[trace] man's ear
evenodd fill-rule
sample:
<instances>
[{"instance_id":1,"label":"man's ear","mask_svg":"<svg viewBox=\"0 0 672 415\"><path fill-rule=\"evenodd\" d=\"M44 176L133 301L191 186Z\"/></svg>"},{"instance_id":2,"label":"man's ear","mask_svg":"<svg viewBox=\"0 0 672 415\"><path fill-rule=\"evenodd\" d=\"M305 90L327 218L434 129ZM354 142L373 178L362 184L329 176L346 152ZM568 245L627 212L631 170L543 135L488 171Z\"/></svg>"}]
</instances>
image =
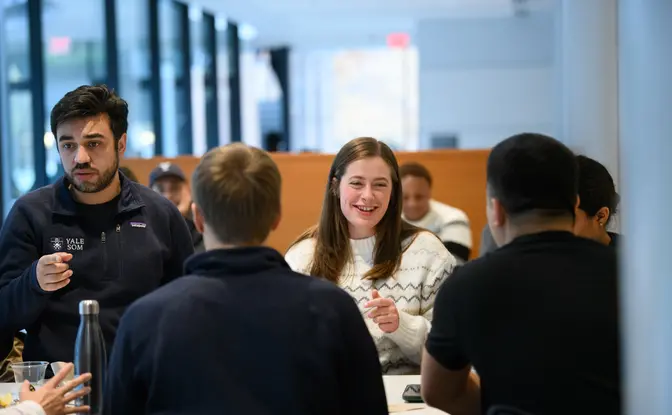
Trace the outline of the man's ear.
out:
<instances>
[{"instance_id":1,"label":"man's ear","mask_svg":"<svg viewBox=\"0 0 672 415\"><path fill-rule=\"evenodd\" d=\"M503 226L506 221L506 216L505 211L500 201L494 197L490 199L492 214L491 221L492 225L499 227Z\"/></svg>"},{"instance_id":2,"label":"man's ear","mask_svg":"<svg viewBox=\"0 0 672 415\"><path fill-rule=\"evenodd\" d=\"M120 156L123 156L125 153L127 142L127 135L125 132L120 138L117 143L117 150Z\"/></svg>"},{"instance_id":3,"label":"man's ear","mask_svg":"<svg viewBox=\"0 0 672 415\"><path fill-rule=\"evenodd\" d=\"M204 218L200 209L195 203L191 204L192 215L195 227L199 233L203 233L205 224Z\"/></svg>"}]
</instances>

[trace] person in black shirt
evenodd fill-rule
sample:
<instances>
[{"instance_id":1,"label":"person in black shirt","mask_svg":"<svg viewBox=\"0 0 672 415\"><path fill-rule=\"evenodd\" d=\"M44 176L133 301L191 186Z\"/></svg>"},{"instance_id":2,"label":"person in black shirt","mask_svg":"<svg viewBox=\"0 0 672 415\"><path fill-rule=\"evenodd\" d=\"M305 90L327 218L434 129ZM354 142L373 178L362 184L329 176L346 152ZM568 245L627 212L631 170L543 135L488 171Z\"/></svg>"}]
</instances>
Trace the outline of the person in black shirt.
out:
<instances>
[{"instance_id":1,"label":"person in black shirt","mask_svg":"<svg viewBox=\"0 0 672 415\"><path fill-rule=\"evenodd\" d=\"M580 203L576 213L576 219L574 231L577 235L595 240L606 245L614 247L618 245L619 234L608 232L607 228L616 212L620 198L615 189L614 180L604 165L595 160L580 154L577 158L579 170L579 197Z\"/></svg>"},{"instance_id":2,"label":"person in black shirt","mask_svg":"<svg viewBox=\"0 0 672 415\"><path fill-rule=\"evenodd\" d=\"M25 329L27 334L23 356L23 360L56 361L72 361L79 320L78 305L81 300L96 299L101 306L99 319L107 349L111 349L119 320L128 305L143 295L181 275L183 263L194 251L187 228L176 206L149 189L131 181L118 171L119 161L126 148L128 108L126 102L105 86L83 86L67 93L51 111L51 126L65 174L53 184L40 188L21 197L15 202L0 233L0 339Z\"/></svg>"},{"instance_id":3,"label":"person in black shirt","mask_svg":"<svg viewBox=\"0 0 672 415\"><path fill-rule=\"evenodd\" d=\"M606 245L617 247L620 238L619 234L607 231L607 227L611 222L618 206L620 198L615 189L615 185L612 177L604 166L595 160L579 154L577 160L579 171L579 179L578 192L580 204L576 212L574 231L576 235L595 240ZM483 256L497 248L487 224L482 232L479 256Z\"/></svg>"},{"instance_id":4,"label":"person in black shirt","mask_svg":"<svg viewBox=\"0 0 672 415\"><path fill-rule=\"evenodd\" d=\"M194 203L192 208L195 224L204 235L206 251L190 258L185 266L187 275L139 300L130 307L122 319L110 363L104 413L110 415L158 414L167 415L263 414L380 415L388 413L379 360L375 346L356 304L347 293L331 282L293 272L280 253L262 245L280 221L281 180L278 168L266 151L236 143L207 152L193 174Z\"/></svg>"},{"instance_id":5,"label":"person in black shirt","mask_svg":"<svg viewBox=\"0 0 672 415\"><path fill-rule=\"evenodd\" d=\"M441 288L436 298L433 325L426 342L422 366L422 393L427 403L452 414L484 414L494 405L506 405L537 415L608 415L620 413L620 385L616 250L595 241L572 234L577 200L578 168L576 158L568 148L550 137L526 133L508 138L493 148L487 163L487 218L494 238L500 248L457 269Z\"/></svg>"}]
</instances>

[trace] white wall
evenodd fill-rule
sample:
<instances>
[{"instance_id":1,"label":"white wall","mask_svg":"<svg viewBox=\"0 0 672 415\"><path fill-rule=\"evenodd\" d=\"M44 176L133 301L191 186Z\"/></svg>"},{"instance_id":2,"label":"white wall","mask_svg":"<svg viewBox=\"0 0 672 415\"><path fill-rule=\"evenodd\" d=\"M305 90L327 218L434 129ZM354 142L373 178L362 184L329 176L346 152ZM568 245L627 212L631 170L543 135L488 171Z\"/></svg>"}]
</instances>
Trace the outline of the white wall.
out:
<instances>
[{"instance_id":1,"label":"white wall","mask_svg":"<svg viewBox=\"0 0 672 415\"><path fill-rule=\"evenodd\" d=\"M558 137L577 153L584 154L599 161L607 167L617 184L619 183L619 129L618 104L619 100L618 81L618 47L617 0L606 0L598 2L587 1L581 2L558 2L557 16L558 30L556 51L558 99Z\"/></svg>"},{"instance_id":2,"label":"white wall","mask_svg":"<svg viewBox=\"0 0 672 415\"><path fill-rule=\"evenodd\" d=\"M490 147L507 136L525 131L553 134L555 130L556 109L555 105L554 42L554 19L550 12L537 12L526 17L518 17L491 19L457 19L423 20L418 25L416 42L420 55L419 89L420 93L420 142L422 148L429 148L432 134L458 134L460 148L479 148Z\"/></svg>"}]
</instances>

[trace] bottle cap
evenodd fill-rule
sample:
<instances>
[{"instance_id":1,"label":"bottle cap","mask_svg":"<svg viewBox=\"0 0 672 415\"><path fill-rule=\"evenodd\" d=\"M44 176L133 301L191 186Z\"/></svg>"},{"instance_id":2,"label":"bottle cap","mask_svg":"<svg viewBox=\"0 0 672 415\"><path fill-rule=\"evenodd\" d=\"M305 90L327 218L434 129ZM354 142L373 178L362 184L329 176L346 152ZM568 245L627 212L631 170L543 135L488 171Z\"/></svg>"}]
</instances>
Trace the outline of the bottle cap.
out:
<instances>
[{"instance_id":1,"label":"bottle cap","mask_svg":"<svg viewBox=\"0 0 672 415\"><path fill-rule=\"evenodd\" d=\"M99 303L95 300L84 300L79 303L79 315L95 315L99 314Z\"/></svg>"}]
</instances>

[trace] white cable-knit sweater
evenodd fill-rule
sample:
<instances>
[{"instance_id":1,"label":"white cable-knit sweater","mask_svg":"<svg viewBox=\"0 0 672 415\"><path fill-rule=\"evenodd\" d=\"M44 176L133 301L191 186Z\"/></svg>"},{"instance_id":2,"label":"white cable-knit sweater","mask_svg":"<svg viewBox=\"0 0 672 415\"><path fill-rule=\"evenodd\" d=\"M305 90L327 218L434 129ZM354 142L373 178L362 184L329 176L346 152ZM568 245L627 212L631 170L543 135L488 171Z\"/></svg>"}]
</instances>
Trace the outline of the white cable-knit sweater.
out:
<instances>
[{"instance_id":1,"label":"white cable-knit sweater","mask_svg":"<svg viewBox=\"0 0 672 415\"><path fill-rule=\"evenodd\" d=\"M418 373L423 348L431 323L434 300L440 285L451 273L456 263L455 258L450 254L437 237L428 232L421 232L402 243L409 247L404 251L400 266L393 276L383 280L371 281L362 279L363 275L372 267L375 237L350 241L354 260L345 266L338 284L351 295L358 305L377 347L383 374L409 374ZM399 328L393 333L384 333L365 313L364 305L370 300L373 288L377 289L382 297L392 298L395 302L400 316ZM297 272L309 274L315 245L315 239L306 239L290 248L285 258L291 268Z\"/></svg>"}]
</instances>

